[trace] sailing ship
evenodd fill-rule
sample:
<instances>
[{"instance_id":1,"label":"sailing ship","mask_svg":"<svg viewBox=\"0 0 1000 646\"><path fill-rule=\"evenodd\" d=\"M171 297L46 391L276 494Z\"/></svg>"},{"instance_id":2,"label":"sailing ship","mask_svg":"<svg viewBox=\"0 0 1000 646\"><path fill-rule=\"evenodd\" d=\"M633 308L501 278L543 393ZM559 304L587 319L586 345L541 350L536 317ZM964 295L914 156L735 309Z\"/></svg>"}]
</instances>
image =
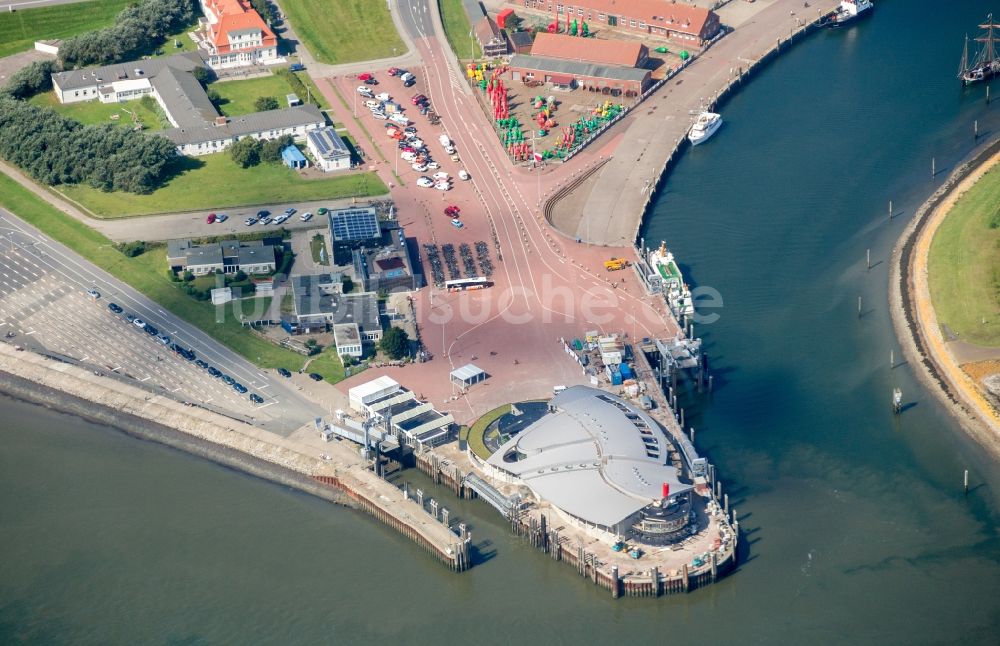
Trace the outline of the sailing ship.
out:
<instances>
[{"instance_id":1,"label":"sailing ship","mask_svg":"<svg viewBox=\"0 0 1000 646\"><path fill-rule=\"evenodd\" d=\"M821 22L821 26L825 26L833 28L843 26L851 23L860 17L872 10L874 7L870 0L842 0L839 7L827 15Z\"/></svg>"},{"instance_id":2,"label":"sailing ship","mask_svg":"<svg viewBox=\"0 0 1000 646\"><path fill-rule=\"evenodd\" d=\"M979 28L985 30L979 37L975 38L975 42L981 43L979 52L970 65L969 58L969 37L966 36L958 77L965 85L976 83L1000 75L1000 56L997 55L996 48L998 40L995 30L1000 28L1000 24L994 22L993 15L989 14L985 24L980 24Z\"/></svg>"}]
</instances>

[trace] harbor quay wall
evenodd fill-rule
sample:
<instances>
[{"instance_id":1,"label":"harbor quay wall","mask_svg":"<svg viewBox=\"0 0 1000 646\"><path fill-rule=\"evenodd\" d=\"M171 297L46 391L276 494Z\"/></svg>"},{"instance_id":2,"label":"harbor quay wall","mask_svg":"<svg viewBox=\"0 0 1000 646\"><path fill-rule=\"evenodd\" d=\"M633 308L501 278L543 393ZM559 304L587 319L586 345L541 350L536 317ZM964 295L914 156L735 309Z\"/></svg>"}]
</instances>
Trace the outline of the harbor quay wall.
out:
<instances>
[{"instance_id":1,"label":"harbor quay wall","mask_svg":"<svg viewBox=\"0 0 1000 646\"><path fill-rule=\"evenodd\" d=\"M620 575L617 567L602 563L582 546L574 547L557 529L549 529L546 516L540 520L528 515L514 513L508 516L510 531L553 559L573 567L581 577L589 579L593 584L609 591L613 598L628 597L658 597L671 594L685 593L710 585L735 569L737 562L737 548L739 541L739 524L725 521L735 539L725 551L712 553L709 562L698 568L691 568L686 564L679 570L661 573L655 566L641 574ZM438 457L431 450L416 455L416 467L436 483L448 487L459 497L465 499L477 498L478 494L463 484L465 476L459 466ZM482 462L470 450L467 454L473 463L482 466ZM721 493L721 487L711 490L710 495L717 503L716 492Z\"/></svg>"},{"instance_id":2,"label":"harbor quay wall","mask_svg":"<svg viewBox=\"0 0 1000 646\"><path fill-rule=\"evenodd\" d=\"M717 111L732 94L755 75L764 66L799 39L820 28L820 23L828 12L820 11L816 18L810 21L806 21L790 32L787 38L777 38L774 45L757 58L746 63L746 69L737 65L736 75L732 77L706 101L706 110ZM683 151L690 145L685 132L676 142L657 172L640 210L633 232L633 241L637 243L643 223L651 205L660 191L664 175Z\"/></svg>"},{"instance_id":3,"label":"harbor quay wall","mask_svg":"<svg viewBox=\"0 0 1000 646\"><path fill-rule=\"evenodd\" d=\"M343 447L335 462L326 462L292 441L197 407L188 406L160 395L153 395L138 387L102 376L70 363L17 348L4 341L0 346L0 392L15 398L73 415L94 423L109 426L137 438L154 441L207 459L224 466L310 494L325 500L363 511L427 549L437 559L455 571L469 568L468 549L451 531L412 512L415 505L401 496L396 488L375 476L352 450ZM338 446L330 446L330 453L337 452Z\"/></svg>"}]
</instances>

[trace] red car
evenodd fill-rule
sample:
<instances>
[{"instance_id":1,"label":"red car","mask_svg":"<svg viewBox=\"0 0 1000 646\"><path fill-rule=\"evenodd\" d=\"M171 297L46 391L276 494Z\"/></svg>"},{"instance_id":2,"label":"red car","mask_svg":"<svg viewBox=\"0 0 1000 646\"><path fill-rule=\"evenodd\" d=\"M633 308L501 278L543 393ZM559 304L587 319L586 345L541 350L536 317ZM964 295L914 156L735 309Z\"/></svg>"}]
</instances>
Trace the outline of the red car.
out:
<instances>
[{"instance_id":1,"label":"red car","mask_svg":"<svg viewBox=\"0 0 1000 646\"><path fill-rule=\"evenodd\" d=\"M209 225L210 224L214 223L216 220L216 215L215 213L211 213L207 215L206 221Z\"/></svg>"},{"instance_id":2,"label":"red car","mask_svg":"<svg viewBox=\"0 0 1000 646\"><path fill-rule=\"evenodd\" d=\"M370 73L362 73L357 76L358 79L362 81L367 82L373 79L374 78L372 74Z\"/></svg>"},{"instance_id":3,"label":"red car","mask_svg":"<svg viewBox=\"0 0 1000 646\"><path fill-rule=\"evenodd\" d=\"M420 94L413 96L411 100L411 101L413 105L417 105L427 100L427 96Z\"/></svg>"},{"instance_id":4,"label":"red car","mask_svg":"<svg viewBox=\"0 0 1000 646\"><path fill-rule=\"evenodd\" d=\"M398 75L400 72L399 68L393 67L391 67L388 71L389 75L394 77Z\"/></svg>"},{"instance_id":5,"label":"red car","mask_svg":"<svg viewBox=\"0 0 1000 646\"><path fill-rule=\"evenodd\" d=\"M444 214L452 218L458 218L460 213L460 208L454 205L450 205L444 209Z\"/></svg>"}]
</instances>

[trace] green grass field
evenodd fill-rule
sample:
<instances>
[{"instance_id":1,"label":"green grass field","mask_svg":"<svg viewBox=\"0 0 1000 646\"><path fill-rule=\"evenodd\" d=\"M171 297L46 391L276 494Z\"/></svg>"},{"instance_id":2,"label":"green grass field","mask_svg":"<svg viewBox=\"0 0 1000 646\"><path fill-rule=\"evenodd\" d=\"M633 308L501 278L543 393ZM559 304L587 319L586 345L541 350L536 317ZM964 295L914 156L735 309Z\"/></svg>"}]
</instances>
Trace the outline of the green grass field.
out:
<instances>
[{"instance_id":1,"label":"green grass field","mask_svg":"<svg viewBox=\"0 0 1000 646\"><path fill-rule=\"evenodd\" d=\"M325 244L325 240L323 236L317 233L310 241L311 252L314 262L321 265L329 265L329 256Z\"/></svg>"},{"instance_id":2,"label":"green grass field","mask_svg":"<svg viewBox=\"0 0 1000 646\"><path fill-rule=\"evenodd\" d=\"M962 196L937 230L931 243L928 272L932 300L940 325L946 326L945 335L950 331L966 342L992 347L1000 347L1000 166L996 166L977 182L972 189Z\"/></svg>"},{"instance_id":3,"label":"green grass field","mask_svg":"<svg viewBox=\"0 0 1000 646\"><path fill-rule=\"evenodd\" d=\"M145 102L138 100L121 103L106 104L96 100L65 104L60 103L54 92L49 92L31 97L30 102L36 105L50 108L64 116L84 124L110 124L126 127L131 127L133 123L132 117L126 111L136 113L146 132L160 130L166 125L169 126L169 121L165 124L161 118L154 100L151 110L149 101ZM118 115L118 120L111 120L112 115Z\"/></svg>"},{"instance_id":4,"label":"green grass field","mask_svg":"<svg viewBox=\"0 0 1000 646\"><path fill-rule=\"evenodd\" d=\"M165 186L148 195L119 192L108 193L83 185L58 186L58 192L81 205L100 218L113 218L162 213L217 209L277 203L383 195L389 190L374 172L356 173L306 180L281 164L263 164L247 169L238 167L226 152L194 158L182 157L176 162L185 168Z\"/></svg>"},{"instance_id":5,"label":"green grass field","mask_svg":"<svg viewBox=\"0 0 1000 646\"><path fill-rule=\"evenodd\" d=\"M478 42L468 36L471 30L470 23L463 7L462 0L438 0L441 15L446 37L452 49L460 60L481 59L481 51Z\"/></svg>"},{"instance_id":6,"label":"green grass field","mask_svg":"<svg viewBox=\"0 0 1000 646\"><path fill-rule=\"evenodd\" d=\"M31 49L35 40L64 39L88 31L112 25L117 14L128 5L130 0L95 0L79 3L17 10L13 13L0 13L0 57Z\"/></svg>"},{"instance_id":7,"label":"green grass field","mask_svg":"<svg viewBox=\"0 0 1000 646\"><path fill-rule=\"evenodd\" d=\"M283 77L276 75L270 76L212 83L208 88L217 92L220 98L215 104L222 114L232 117L258 112L254 105L257 98L268 96L276 98L281 109L287 107L286 95L295 91ZM305 101L306 97L302 96L301 100Z\"/></svg>"},{"instance_id":8,"label":"green grass field","mask_svg":"<svg viewBox=\"0 0 1000 646\"><path fill-rule=\"evenodd\" d=\"M343 0L333 3L323 0L284 0L281 5L294 31L317 60L324 63L338 64L390 57L404 53L406 49L396 30L384 0Z\"/></svg>"},{"instance_id":9,"label":"green grass field","mask_svg":"<svg viewBox=\"0 0 1000 646\"><path fill-rule=\"evenodd\" d=\"M469 446L476 455L484 460L488 459L491 454L484 443L484 434L488 426L511 410L510 404L505 404L482 415L471 427L468 432L468 438Z\"/></svg>"},{"instance_id":10,"label":"green grass field","mask_svg":"<svg viewBox=\"0 0 1000 646\"><path fill-rule=\"evenodd\" d=\"M309 362L307 368L308 372L322 375L327 382L336 383L344 379L345 373L344 367L339 356L334 348L327 348Z\"/></svg>"},{"instance_id":11,"label":"green grass field","mask_svg":"<svg viewBox=\"0 0 1000 646\"><path fill-rule=\"evenodd\" d=\"M304 363L304 357L254 336L235 319L231 305L220 310L208 303L199 302L189 297L167 278L163 247L153 247L147 252L135 258L128 258L116 250L110 240L76 220L60 212L5 175L0 174L0 204L56 240L84 256L92 262L151 298L170 311L209 334L247 359L263 367L284 367L297 371Z\"/></svg>"}]
</instances>

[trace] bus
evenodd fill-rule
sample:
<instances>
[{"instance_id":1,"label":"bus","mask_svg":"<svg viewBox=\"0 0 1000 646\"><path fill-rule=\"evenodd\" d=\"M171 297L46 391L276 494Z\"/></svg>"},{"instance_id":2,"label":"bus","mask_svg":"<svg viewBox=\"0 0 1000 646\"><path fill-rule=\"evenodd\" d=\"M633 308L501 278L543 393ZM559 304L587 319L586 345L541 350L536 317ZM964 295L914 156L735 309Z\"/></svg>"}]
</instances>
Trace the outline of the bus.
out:
<instances>
[{"instance_id":1,"label":"bus","mask_svg":"<svg viewBox=\"0 0 1000 646\"><path fill-rule=\"evenodd\" d=\"M479 277L469 278L445 281L445 287L450 292L454 292L474 290L484 289L492 286L492 282L485 278Z\"/></svg>"}]
</instances>

